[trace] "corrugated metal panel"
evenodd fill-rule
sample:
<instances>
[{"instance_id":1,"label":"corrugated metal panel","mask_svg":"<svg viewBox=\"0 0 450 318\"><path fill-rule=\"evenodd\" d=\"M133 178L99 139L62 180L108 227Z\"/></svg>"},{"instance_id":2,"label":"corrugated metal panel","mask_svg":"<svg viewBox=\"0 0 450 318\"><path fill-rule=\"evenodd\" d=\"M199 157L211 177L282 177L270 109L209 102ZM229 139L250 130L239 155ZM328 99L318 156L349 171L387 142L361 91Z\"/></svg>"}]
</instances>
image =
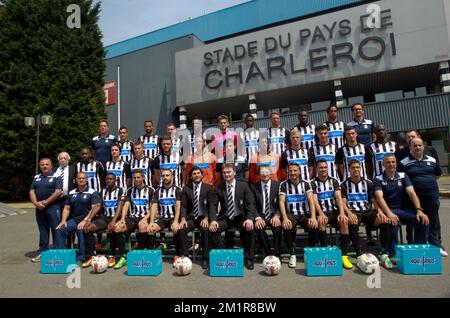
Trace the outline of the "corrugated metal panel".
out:
<instances>
[{"instance_id":1,"label":"corrugated metal panel","mask_svg":"<svg viewBox=\"0 0 450 318\"><path fill-rule=\"evenodd\" d=\"M365 104L365 117L372 120L376 123L383 123L390 132L395 132L406 131L410 129L424 129L444 127L448 127L450 123L450 94L438 94L392 101ZM298 123L297 114L281 115L281 122L283 127L289 128L293 127ZM313 111L309 113L311 123L322 123L326 121L326 111ZM350 106L340 108L339 116L339 120L347 122L352 120L351 110ZM270 127L270 118L266 117L255 120L255 128L261 128ZM244 121L233 121L231 127L244 127ZM217 125L208 125L203 128L213 127Z\"/></svg>"},{"instance_id":2,"label":"corrugated metal panel","mask_svg":"<svg viewBox=\"0 0 450 318\"><path fill-rule=\"evenodd\" d=\"M106 57L107 59L184 36L193 34L203 41L208 41L249 30L284 21L356 3L364 0L254 0L192 19L126 40L106 47L107 52Z\"/></svg>"}]
</instances>

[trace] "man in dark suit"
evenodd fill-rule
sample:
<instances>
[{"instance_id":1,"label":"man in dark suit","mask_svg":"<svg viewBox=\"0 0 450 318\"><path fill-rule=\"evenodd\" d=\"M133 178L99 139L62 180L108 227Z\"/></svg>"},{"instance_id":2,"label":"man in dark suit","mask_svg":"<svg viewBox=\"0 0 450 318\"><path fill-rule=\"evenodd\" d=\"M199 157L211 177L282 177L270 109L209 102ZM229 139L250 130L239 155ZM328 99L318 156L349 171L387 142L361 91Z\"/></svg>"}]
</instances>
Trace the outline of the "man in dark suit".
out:
<instances>
[{"instance_id":1,"label":"man in dark suit","mask_svg":"<svg viewBox=\"0 0 450 318\"><path fill-rule=\"evenodd\" d=\"M254 196L247 183L236 181L235 176L236 174L235 165L226 163L222 167L222 172L225 182L220 184L217 188L217 194L221 207L220 215L216 221L212 221L209 228L211 232L212 243L215 248L224 248L225 244L220 234L233 226L240 230L240 234L244 249L245 265L247 269L251 270L255 267L253 262L255 245L254 228L254 222L256 214L255 200Z\"/></svg>"},{"instance_id":2,"label":"man in dark suit","mask_svg":"<svg viewBox=\"0 0 450 318\"><path fill-rule=\"evenodd\" d=\"M255 229L257 236L261 243L264 251L266 255L274 255L278 257L280 256L280 252L282 232L278 200L279 188L280 183L271 179L272 172L270 165L260 165L259 170L260 182L252 186L252 190L255 196L257 215L255 219ZM269 226L272 230L274 241L274 252L271 251L269 239L265 229Z\"/></svg>"},{"instance_id":3,"label":"man in dark suit","mask_svg":"<svg viewBox=\"0 0 450 318\"><path fill-rule=\"evenodd\" d=\"M196 228L200 229L201 233L202 259L202 268L206 269L208 265L209 239L209 223L217 219L216 214L216 196L210 185L202 182L203 176L203 171L198 167L194 165L189 174L191 182L186 185L182 190L181 205L181 218L179 236L181 243L181 247L180 256L184 256L188 254L188 233Z\"/></svg>"}]
</instances>

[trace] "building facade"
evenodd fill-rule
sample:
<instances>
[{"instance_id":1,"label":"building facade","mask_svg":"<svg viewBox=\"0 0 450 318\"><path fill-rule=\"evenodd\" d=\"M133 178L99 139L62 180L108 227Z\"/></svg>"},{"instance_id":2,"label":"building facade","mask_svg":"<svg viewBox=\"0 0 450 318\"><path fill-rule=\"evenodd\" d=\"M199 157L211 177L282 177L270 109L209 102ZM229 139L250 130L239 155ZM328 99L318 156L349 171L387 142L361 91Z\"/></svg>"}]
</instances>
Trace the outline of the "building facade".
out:
<instances>
[{"instance_id":1,"label":"building facade","mask_svg":"<svg viewBox=\"0 0 450 318\"><path fill-rule=\"evenodd\" d=\"M309 110L311 122L317 124L326 121L325 109L333 101L340 107L340 120L347 122L351 120L349 107L357 101L366 104L366 118L385 124L393 139L403 142L403 132L410 129L419 129L426 141L438 150L441 165L448 167L450 102L450 0L423 1L419 0L348 1L331 0L317 1L295 0L256 0L216 12L107 47L107 71L104 82L114 82L117 94L115 101L108 106L108 113L112 126L126 125L133 139L143 132L143 120L152 118L158 132L163 133L168 122L174 121L183 128L195 116L202 118L204 127L216 124L217 114L227 114L232 118L232 126L242 127L245 114L251 113L257 116L256 128L269 127L269 113L277 109L282 115L282 126L294 127L300 110Z\"/></svg>"}]
</instances>

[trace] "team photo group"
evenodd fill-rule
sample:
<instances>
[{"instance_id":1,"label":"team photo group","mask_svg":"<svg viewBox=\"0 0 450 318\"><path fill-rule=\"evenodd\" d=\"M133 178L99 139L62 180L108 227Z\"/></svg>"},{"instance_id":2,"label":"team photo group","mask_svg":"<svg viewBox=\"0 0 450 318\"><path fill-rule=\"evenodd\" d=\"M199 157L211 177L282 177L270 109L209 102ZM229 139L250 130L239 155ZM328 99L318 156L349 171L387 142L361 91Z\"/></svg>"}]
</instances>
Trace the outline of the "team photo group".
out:
<instances>
[{"instance_id":1,"label":"team photo group","mask_svg":"<svg viewBox=\"0 0 450 318\"><path fill-rule=\"evenodd\" d=\"M245 127L231 127L227 115L218 116L218 126L213 134L202 130L202 120L194 117L191 130L184 134L172 123L168 124L164 136L155 135L151 119L144 122L145 133L135 141L129 140L127 127L120 127L117 138L111 134L107 119L99 122L99 135L92 138L91 144L79 150L81 161L72 163L68 152L55 153L55 158L41 158L39 162L40 173L34 177L30 190L30 199L36 208L36 220L39 231L39 251L33 262L40 262L41 253L49 249L51 233L53 249L77 248L77 261L82 268L91 267L96 254L107 254L108 267L118 269L127 265L128 249L151 250L166 247L166 240L173 239L175 262L198 251L203 269L209 268L209 250L243 246L245 268L253 270L256 256L284 258L289 268L297 268L299 234L305 236L309 247L324 247L337 244L342 253L342 264L345 269L351 269L371 246L381 265L388 269L396 268L396 245L400 242L399 227L404 226L407 244L430 244L439 248L441 256L448 256L442 244L439 216L439 189L437 180L442 174L436 150L425 144L417 130L405 131L407 146L401 147L391 139L384 124L364 118L364 104L356 103L351 108L353 120L347 123L339 121L339 109L333 104L327 108L327 120L323 123L310 123L307 111L298 112L298 125L292 128L284 127L279 112L270 113L271 127L256 129L254 116L245 116ZM338 240L330 237L330 227L336 230ZM190 238L193 231L199 233L195 242ZM239 244L236 234L239 230Z\"/></svg>"}]
</instances>

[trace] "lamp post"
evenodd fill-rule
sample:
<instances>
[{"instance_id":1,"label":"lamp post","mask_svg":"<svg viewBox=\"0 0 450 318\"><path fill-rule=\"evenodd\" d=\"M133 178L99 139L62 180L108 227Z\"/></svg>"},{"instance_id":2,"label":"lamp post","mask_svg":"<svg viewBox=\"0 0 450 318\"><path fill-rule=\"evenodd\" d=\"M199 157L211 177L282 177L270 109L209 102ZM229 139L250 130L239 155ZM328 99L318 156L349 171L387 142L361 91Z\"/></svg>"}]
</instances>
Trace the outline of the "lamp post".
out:
<instances>
[{"instance_id":1,"label":"lamp post","mask_svg":"<svg viewBox=\"0 0 450 318\"><path fill-rule=\"evenodd\" d=\"M25 117L24 122L24 123L27 128L34 129L36 130L36 151L35 174L38 174L39 164L39 142L41 126L49 126L52 124L53 120L52 116L48 115L42 115L42 117L39 113L36 117Z\"/></svg>"}]
</instances>

